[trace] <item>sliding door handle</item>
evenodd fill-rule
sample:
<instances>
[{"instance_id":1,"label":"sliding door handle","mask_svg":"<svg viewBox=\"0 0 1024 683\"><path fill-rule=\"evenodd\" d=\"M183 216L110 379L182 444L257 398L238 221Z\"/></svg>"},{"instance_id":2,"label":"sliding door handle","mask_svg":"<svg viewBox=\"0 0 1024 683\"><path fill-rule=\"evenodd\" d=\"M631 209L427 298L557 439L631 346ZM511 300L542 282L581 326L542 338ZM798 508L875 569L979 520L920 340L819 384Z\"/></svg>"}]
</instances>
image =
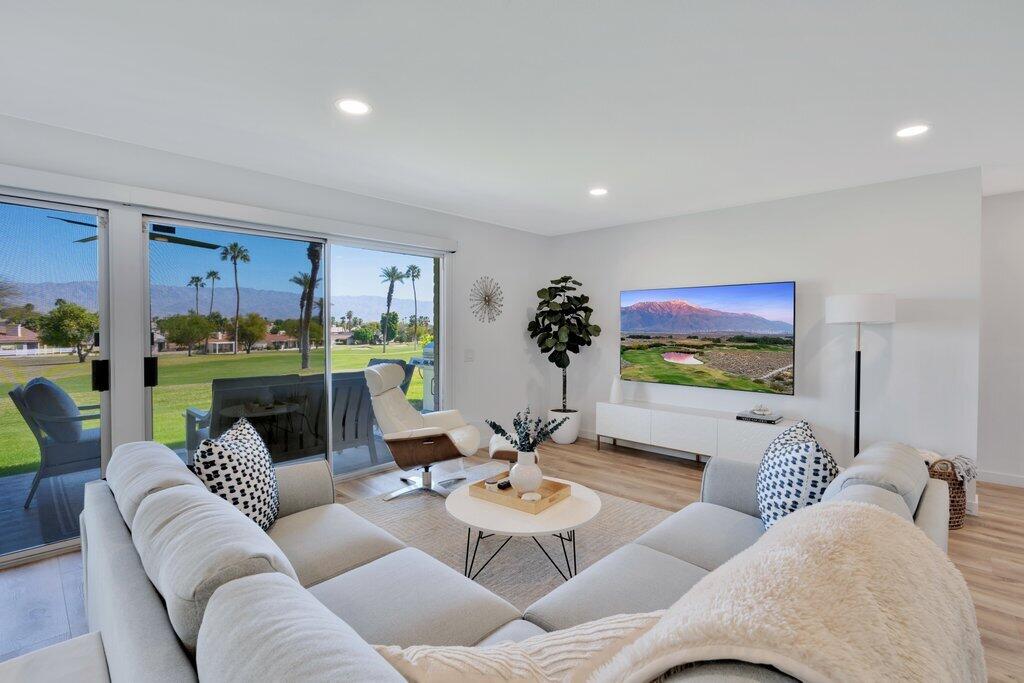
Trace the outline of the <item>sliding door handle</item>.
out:
<instances>
[{"instance_id":1,"label":"sliding door handle","mask_svg":"<svg viewBox=\"0 0 1024 683\"><path fill-rule=\"evenodd\" d=\"M154 387L158 385L158 357L154 356L144 357L144 387Z\"/></svg>"},{"instance_id":2,"label":"sliding door handle","mask_svg":"<svg viewBox=\"0 0 1024 683\"><path fill-rule=\"evenodd\" d=\"M105 359L91 360L91 387L93 391L101 392L110 390L110 381L109 360Z\"/></svg>"}]
</instances>

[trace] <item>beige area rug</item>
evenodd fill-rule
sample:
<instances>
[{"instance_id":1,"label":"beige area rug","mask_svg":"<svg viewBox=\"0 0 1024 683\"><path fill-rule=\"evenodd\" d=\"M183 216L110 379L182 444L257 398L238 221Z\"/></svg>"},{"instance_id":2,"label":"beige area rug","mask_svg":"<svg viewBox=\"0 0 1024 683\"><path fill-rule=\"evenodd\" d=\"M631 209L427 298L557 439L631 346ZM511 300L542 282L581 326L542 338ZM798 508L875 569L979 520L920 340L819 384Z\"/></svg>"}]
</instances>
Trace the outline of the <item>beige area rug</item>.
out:
<instances>
[{"instance_id":1,"label":"beige area rug","mask_svg":"<svg viewBox=\"0 0 1024 683\"><path fill-rule=\"evenodd\" d=\"M387 502L380 497L361 500L348 504L349 508L408 544L425 552L461 573L464 566L467 535L467 528L447 514L442 497L424 493L409 495ZM530 537L512 539L479 575L476 581L522 610L565 582ZM577 561L579 572L634 539L669 516L669 511L599 492L603 508L592 521L577 530ZM494 536L480 542L475 567L479 568L507 538ZM565 571L561 544L554 536L538 539Z\"/></svg>"}]
</instances>

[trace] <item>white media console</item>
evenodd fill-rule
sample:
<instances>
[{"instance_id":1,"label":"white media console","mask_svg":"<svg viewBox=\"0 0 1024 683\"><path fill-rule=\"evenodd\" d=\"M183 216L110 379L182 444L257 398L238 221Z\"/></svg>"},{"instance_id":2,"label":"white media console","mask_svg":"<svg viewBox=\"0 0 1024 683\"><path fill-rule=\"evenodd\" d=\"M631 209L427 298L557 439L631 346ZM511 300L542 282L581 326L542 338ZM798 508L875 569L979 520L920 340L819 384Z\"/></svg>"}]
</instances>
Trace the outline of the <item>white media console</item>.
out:
<instances>
[{"instance_id":1,"label":"white media console","mask_svg":"<svg viewBox=\"0 0 1024 683\"><path fill-rule=\"evenodd\" d=\"M598 450L602 437L625 441L691 453L700 461L701 456L713 457L717 456L751 462L760 462L762 455L772 439L785 429L796 423L792 420L784 420L776 424L766 424L737 420L734 413L643 402L628 401L621 403L597 403L596 415Z\"/></svg>"}]
</instances>

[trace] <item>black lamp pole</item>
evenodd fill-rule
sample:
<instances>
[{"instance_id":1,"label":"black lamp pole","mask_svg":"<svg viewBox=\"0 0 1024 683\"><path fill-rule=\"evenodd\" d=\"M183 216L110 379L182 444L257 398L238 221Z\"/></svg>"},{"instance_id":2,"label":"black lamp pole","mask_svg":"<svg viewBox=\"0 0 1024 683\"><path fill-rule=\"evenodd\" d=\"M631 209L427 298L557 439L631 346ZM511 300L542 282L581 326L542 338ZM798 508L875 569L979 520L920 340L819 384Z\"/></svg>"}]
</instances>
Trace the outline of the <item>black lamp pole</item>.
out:
<instances>
[{"instance_id":1,"label":"black lamp pole","mask_svg":"<svg viewBox=\"0 0 1024 683\"><path fill-rule=\"evenodd\" d=\"M853 454L855 458L859 453L860 425L861 378L861 323L857 323L857 338L855 354L855 396L854 419L854 449Z\"/></svg>"}]
</instances>

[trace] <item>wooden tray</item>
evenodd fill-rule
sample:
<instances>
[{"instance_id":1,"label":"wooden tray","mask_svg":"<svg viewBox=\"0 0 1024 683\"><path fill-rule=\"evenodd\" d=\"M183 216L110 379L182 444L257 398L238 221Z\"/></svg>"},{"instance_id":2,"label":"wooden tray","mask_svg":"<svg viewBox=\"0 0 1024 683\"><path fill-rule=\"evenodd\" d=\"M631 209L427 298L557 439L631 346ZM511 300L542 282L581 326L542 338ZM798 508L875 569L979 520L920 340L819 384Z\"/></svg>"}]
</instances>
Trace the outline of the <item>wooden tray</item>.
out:
<instances>
[{"instance_id":1,"label":"wooden tray","mask_svg":"<svg viewBox=\"0 0 1024 683\"><path fill-rule=\"evenodd\" d=\"M495 491L486 490L483 480L469 486L468 492L470 496L532 514L538 514L570 496L572 487L568 484L544 479L538 492L542 495L539 501L525 501L520 498L513 488Z\"/></svg>"}]
</instances>

